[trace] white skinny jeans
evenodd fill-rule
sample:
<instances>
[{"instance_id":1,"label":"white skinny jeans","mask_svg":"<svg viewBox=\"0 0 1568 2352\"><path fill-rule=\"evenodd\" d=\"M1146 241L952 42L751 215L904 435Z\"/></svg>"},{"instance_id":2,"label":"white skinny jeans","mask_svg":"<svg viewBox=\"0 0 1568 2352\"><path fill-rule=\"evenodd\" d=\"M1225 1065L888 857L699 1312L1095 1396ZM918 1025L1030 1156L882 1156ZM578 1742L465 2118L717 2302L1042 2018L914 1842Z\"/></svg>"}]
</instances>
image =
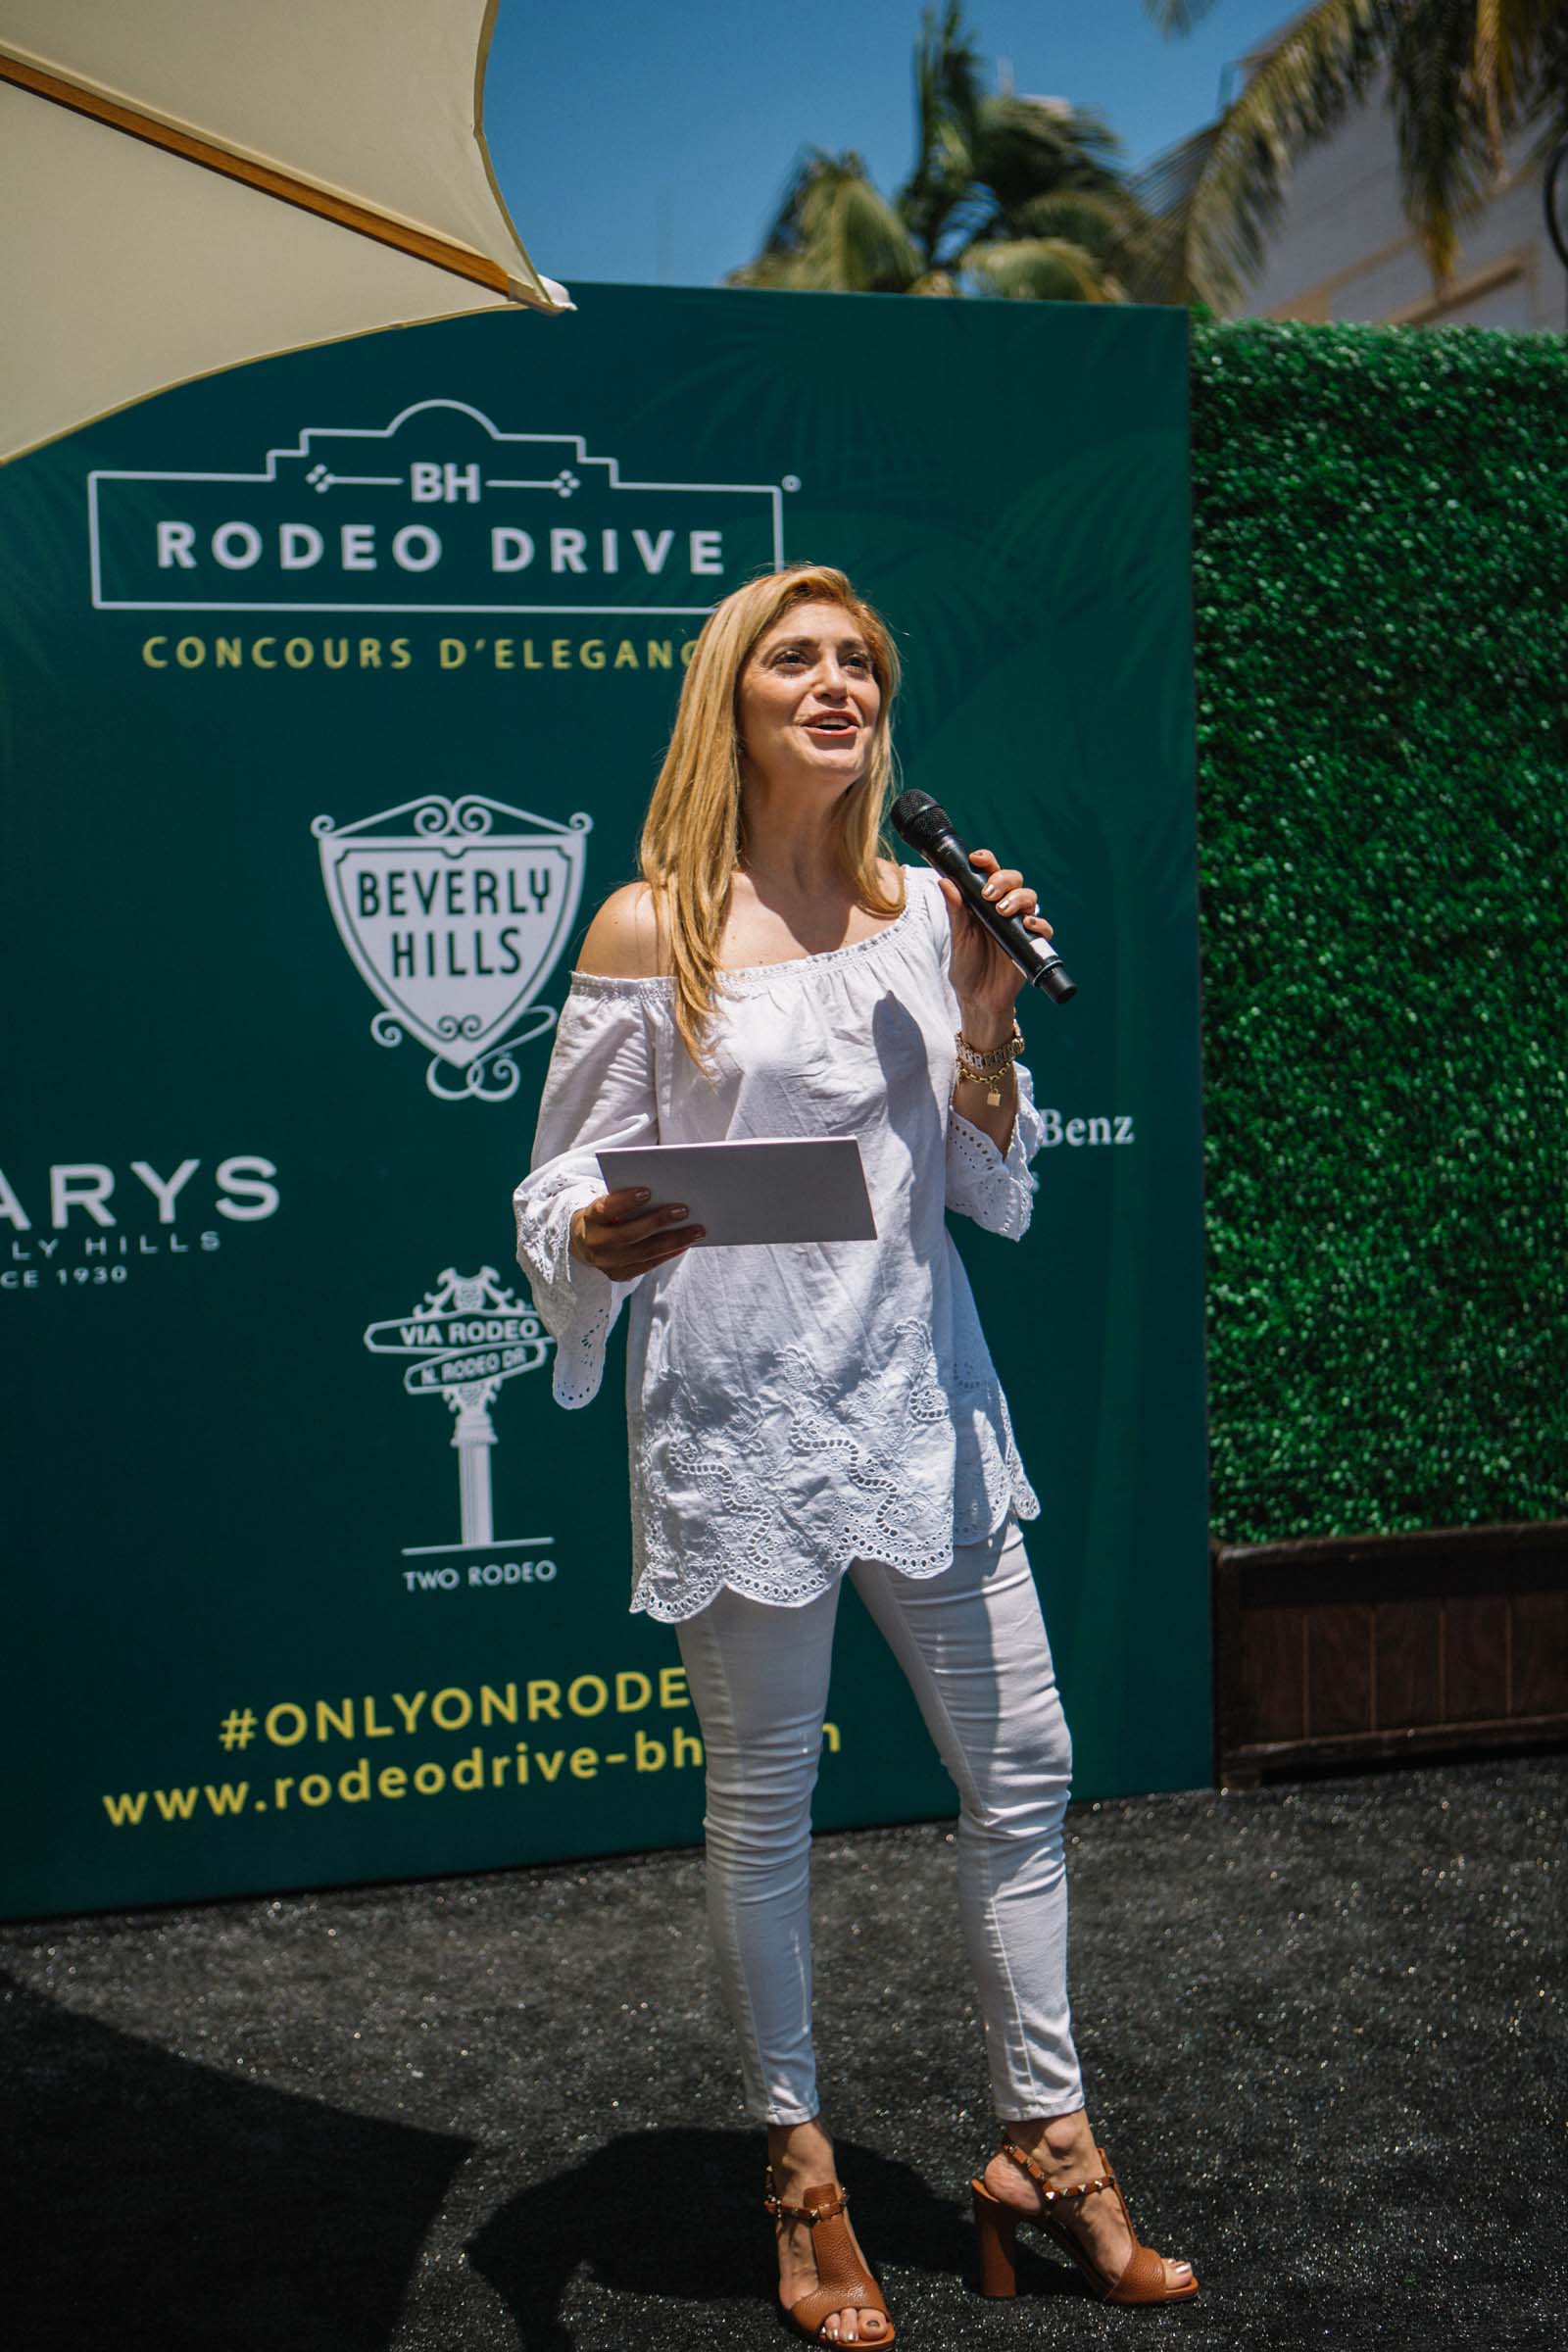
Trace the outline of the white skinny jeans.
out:
<instances>
[{"instance_id":1,"label":"white skinny jeans","mask_svg":"<svg viewBox=\"0 0 1568 2352\"><path fill-rule=\"evenodd\" d=\"M874 1560L857 1559L848 1573L906 1677L960 1799L957 1851L961 1924L982 2008L993 2095L1000 2118L1019 2121L1070 2114L1084 2103L1066 1994L1066 1893L1062 1831L1072 1755L1039 1600L1016 1519L1011 1514L987 1542L956 1547L951 1567L929 1580L912 1580ZM809 1902L810 1802L818 1768L838 1586L800 1608L773 1607L725 1592L676 1630L706 1746L708 1908L725 2002L739 2034L747 2108L758 2120L786 2125L812 2119L819 2110L812 2046Z\"/></svg>"}]
</instances>

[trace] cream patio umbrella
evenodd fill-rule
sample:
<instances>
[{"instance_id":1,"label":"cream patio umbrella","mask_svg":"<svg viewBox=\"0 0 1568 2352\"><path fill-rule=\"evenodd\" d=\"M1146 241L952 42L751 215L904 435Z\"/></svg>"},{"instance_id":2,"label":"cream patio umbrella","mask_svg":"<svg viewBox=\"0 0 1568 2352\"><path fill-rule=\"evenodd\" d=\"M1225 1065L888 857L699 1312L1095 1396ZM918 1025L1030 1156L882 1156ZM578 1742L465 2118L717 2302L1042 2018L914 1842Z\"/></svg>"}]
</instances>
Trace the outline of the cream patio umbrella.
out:
<instances>
[{"instance_id":1,"label":"cream patio umbrella","mask_svg":"<svg viewBox=\"0 0 1568 2352\"><path fill-rule=\"evenodd\" d=\"M483 75L497 0L0 0L0 461L169 385L246 360L383 327L521 303L548 314L572 307L564 289L535 272L497 189L481 126Z\"/></svg>"}]
</instances>

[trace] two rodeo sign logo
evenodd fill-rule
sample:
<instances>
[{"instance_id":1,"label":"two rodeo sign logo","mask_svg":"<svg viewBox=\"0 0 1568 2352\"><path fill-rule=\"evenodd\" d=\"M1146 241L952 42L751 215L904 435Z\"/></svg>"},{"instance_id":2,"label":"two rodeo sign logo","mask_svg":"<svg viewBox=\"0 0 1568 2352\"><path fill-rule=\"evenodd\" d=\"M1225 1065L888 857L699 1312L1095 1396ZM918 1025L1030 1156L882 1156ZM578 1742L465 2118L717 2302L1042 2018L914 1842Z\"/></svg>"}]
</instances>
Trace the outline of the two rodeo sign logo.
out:
<instances>
[{"instance_id":1,"label":"two rodeo sign logo","mask_svg":"<svg viewBox=\"0 0 1568 2352\"><path fill-rule=\"evenodd\" d=\"M459 1456L460 1541L404 1547L406 1557L486 1550L502 1545L513 1551L549 1548L550 1538L496 1538L494 1530L490 1454L498 1441L489 1410L506 1381L543 1367L551 1345L536 1316L500 1285L495 1268L484 1266L467 1278L448 1268L412 1313L368 1325L363 1343L373 1353L409 1357L402 1384L408 1396L439 1397L455 1417L451 1444Z\"/></svg>"},{"instance_id":2,"label":"two rodeo sign logo","mask_svg":"<svg viewBox=\"0 0 1568 2352\"><path fill-rule=\"evenodd\" d=\"M568 938L581 896L589 816L579 810L564 825L475 794L453 800L432 793L340 828L329 814L314 819L327 900L344 947L383 1008L371 1019L370 1033L380 1046L395 1047L410 1033L432 1053L425 1083L440 1100L504 1102L517 1091L520 1075L514 1050L554 1026L555 1008L531 1003Z\"/></svg>"}]
</instances>

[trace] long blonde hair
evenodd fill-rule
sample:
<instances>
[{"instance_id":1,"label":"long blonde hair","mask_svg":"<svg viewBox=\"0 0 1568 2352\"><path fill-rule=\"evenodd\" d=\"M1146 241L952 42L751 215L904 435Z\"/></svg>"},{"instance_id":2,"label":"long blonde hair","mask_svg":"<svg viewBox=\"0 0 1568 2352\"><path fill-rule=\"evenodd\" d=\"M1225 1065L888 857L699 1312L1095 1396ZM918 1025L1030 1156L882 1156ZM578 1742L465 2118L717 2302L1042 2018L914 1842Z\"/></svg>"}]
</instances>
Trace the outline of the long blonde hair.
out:
<instances>
[{"instance_id":1,"label":"long blonde hair","mask_svg":"<svg viewBox=\"0 0 1568 2352\"><path fill-rule=\"evenodd\" d=\"M806 603L832 604L849 613L865 639L882 698L864 772L834 807L831 841L841 872L863 908L883 916L903 912L904 897L888 901L877 862L892 854L882 830L893 784L891 714L901 673L897 650L885 624L837 568L802 563L747 582L716 605L700 633L683 685L671 738L644 821L638 848L640 872L652 891L661 939L668 937L676 1024L694 1061L711 1076L704 1054L714 1004L718 947L729 906L733 874L745 848L738 702L740 678L759 642L790 609Z\"/></svg>"}]
</instances>

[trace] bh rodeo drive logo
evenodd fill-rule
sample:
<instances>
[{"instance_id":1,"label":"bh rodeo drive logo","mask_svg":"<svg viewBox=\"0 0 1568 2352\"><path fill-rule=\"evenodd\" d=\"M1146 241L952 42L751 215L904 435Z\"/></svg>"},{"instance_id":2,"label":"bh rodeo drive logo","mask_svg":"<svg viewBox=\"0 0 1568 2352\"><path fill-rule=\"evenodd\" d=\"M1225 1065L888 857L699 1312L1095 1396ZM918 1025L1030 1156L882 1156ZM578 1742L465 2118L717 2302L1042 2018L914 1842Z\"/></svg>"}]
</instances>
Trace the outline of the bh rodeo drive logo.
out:
<instances>
[{"instance_id":1,"label":"bh rodeo drive logo","mask_svg":"<svg viewBox=\"0 0 1568 2352\"><path fill-rule=\"evenodd\" d=\"M314 820L328 902L344 947L382 1006L369 1025L376 1043L396 1048L410 1032L431 1051L426 1085L440 1100L504 1102L516 1092L520 1075L514 1050L554 1026L555 1008L532 1003L569 935L581 895L585 842L592 820L581 811L562 825L475 794L456 800L430 795L339 828L328 814Z\"/></svg>"},{"instance_id":2,"label":"bh rodeo drive logo","mask_svg":"<svg viewBox=\"0 0 1568 2352\"><path fill-rule=\"evenodd\" d=\"M410 406L384 427L306 427L292 446L270 450L259 472L96 469L87 476L92 605L104 611L700 615L748 576L783 565L783 492L800 487L793 474L777 485L622 479L618 459L590 455L582 435L503 432L467 402L437 398Z\"/></svg>"}]
</instances>

